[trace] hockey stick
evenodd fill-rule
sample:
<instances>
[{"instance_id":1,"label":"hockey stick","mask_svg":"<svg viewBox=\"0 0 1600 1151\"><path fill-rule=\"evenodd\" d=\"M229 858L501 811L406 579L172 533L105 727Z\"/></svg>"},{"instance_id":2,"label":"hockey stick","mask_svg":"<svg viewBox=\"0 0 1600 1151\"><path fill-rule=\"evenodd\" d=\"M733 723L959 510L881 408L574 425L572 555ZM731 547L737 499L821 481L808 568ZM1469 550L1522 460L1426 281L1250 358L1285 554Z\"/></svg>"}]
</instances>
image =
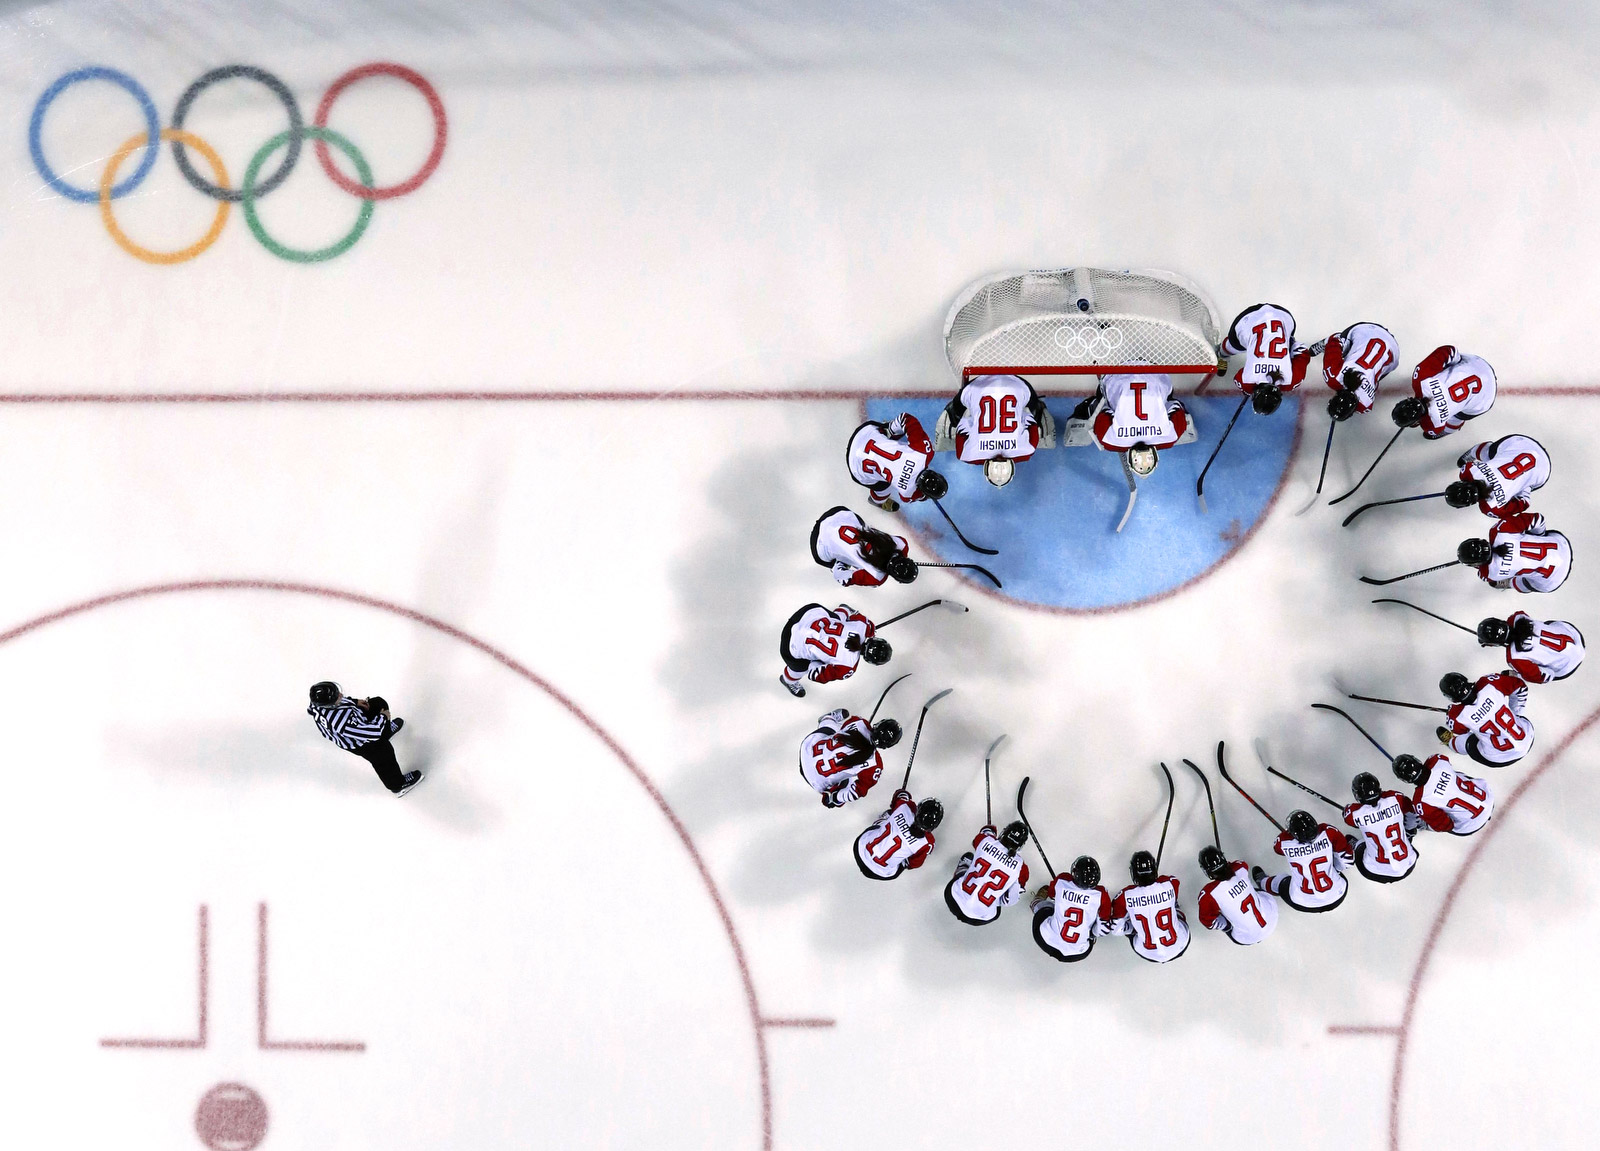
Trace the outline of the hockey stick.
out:
<instances>
[{"instance_id":1,"label":"hockey stick","mask_svg":"<svg viewBox=\"0 0 1600 1151\"><path fill-rule=\"evenodd\" d=\"M1202 514L1207 512L1203 491L1204 479L1243 410L1251 398L1247 395L1242 398L1216 447L1211 454L1197 481L1196 492Z\"/></svg>"},{"instance_id":2,"label":"hockey stick","mask_svg":"<svg viewBox=\"0 0 1600 1151\"><path fill-rule=\"evenodd\" d=\"M1138 496L1137 482L1128 459L1128 453L1124 452L1121 456L1121 465L1129 490L1130 496L1123 515L1115 530L1118 535L1124 528L1130 517Z\"/></svg>"},{"instance_id":3,"label":"hockey stick","mask_svg":"<svg viewBox=\"0 0 1600 1151\"><path fill-rule=\"evenodd\" d=\"M1267 766L1266 770L1271 774L1285 780L1293 785L1341 811L1345 810L1342 805L1304 784L1292 778L1271 766Z\"/></svg>"},{"instance_id":4,"label":"hockey stick","mask_svg":"<svg viewBox=\"0 0 1600 1151\"><path fill-rule=\"evenodd\" d=\"M1323 489L1328 464L1331 452L1331 446L1338 420L1330 420L1330 427L1326 442L1319 475L1319 479L1312 497L1299 509L1294 513L1297 517L1305 514L1318 500Z\"/></svg>"},{"instance_id":5,"label":"hockey stick","mask_svg":"<svg viewBox=\"0 0 1600 1151\"><path fill-rule=\"evenodd\" d=\"M1219 771L1224 779L1232 785L1237 792L1281 832L1285 830L1284 826L1263 807L1248 794L1228 773L1224 757L1224 741L1219 741L1217 748L1217 758Z\"/></svg>"},{"instance_id":6,"label":"hockey stick","mask_svg":"<svg viewBox=\"0 0 1600 1151\"><path fill-rule=\"evenodd\" d=\"M1343 520L1341 526L1348 527L1359 516L1369 509L1382 506L1442 497L1447 493L1442 492L1430 493L1399 498L1377 501L1365 504L1357 508Z\"/></svg>"},{"instance_id":7,"label":"hockey stick","mask_svg":"<svg viewBox=\"0 0 1600 1151\"><path fill-rule=\"evenodd\" d=\"M1395 434L1358 481L1349 491L1329 502L1329 506L1335 505L1348 498L1355 493L1372 473L1378 464L1406 429L1401 427Z\"/></svg>"},{"instance_id":8,"label":"hockey stick","mask_svg":"<svg viewBox=\"0 0 1600 1151\"><path fill-rule=\"evenodd\" d=\"M878 712L881 708L887 696L894 686L914 673L905 673L889 684L883 691L867 722L870 729Z\"/></svg>"},{"instance_id":9,"label":"hockey stick","mask_svg":"<svg viewBox=\"0 0 1600 1151\"><path fill-rule=\"evenodd\" d=\"M1389 603L1406 606L1458 629L1477 636L1476 630L1447 619L1411 603L1402 600L1386 598L1379 598L1369 601L1374 604Z\"/></svg>"},{"instance_id":10,"label":"hockey stick","mask_svg":"<svg viewBox=\"0 0 1600 1151\"><path fill-rule=\"evenodd\" d=\"M967 539L938 499L932 499L933 504L949 524L961 542L969 549L984 555L999 555L998 550L979 546Z\"/></svg>"},{"instance_id":11,"label":"hockey stick","mask_svg":"<svg viewBox=\"0 0 1600 1151\"><path fill-rule=\"evenodd\" d=\"M901 613L881 623L874 625L874 630L880 630L890 625L926 609L937 606L942 606L956 614L964 613L969 610L957 601L942 598L933 600Z\"/></svg>"},{"instance_id":12,"label":"hockey stick","mask_svg":"<svg viewBox=\"0 0 1600 1151\"><path fill-rule=\"evenodd\" d=\"M1430 705L1423 705L1374 697L1370 697L1354 693L1346 692L1348 698L1369 702L1419 710L1448 713L1448 708Z\"/></svg>"},{"instance_id":13,"label":"hockey stick","mask_svg":"<svg viewBox=\"0 0 1600 1151\"><path fill-rule=\"evenodd\" d=\"M953 691L953 689L945 689L929 699L923 707L916 727L914 737L904 775L901 790L906 790L911 772L924 721L929 710L933 705Z\"/></svg>"},{"instance_id":14,"label":"hockey stick","mask_svg":"<svg viewBox=\"0 0 1600 1151\"><path fill-rule=\"evenodd\" d=\"M930 568L963 569L975 571L992 582L997 589L1003 587L1001 581L989 570L979 565L973 564L939 562L935 563L918 561L918 568Z\"/></svg>"},{"instance_id":15,"label":"hockey stick","mask_svg":"<svg viewBox=\"0 0 1600 1151\"><path fill-rule=\"evenodd\" d=\"M1205 788L1211 818L1213 825L1214 841L1218 851L1222 851L1214 803L1208 779L1200 768L1190 760L1185 758L1182 762L1191 768L1200 777Z\"/></svg>"},{"instance_id":16,"label":"hockey stick","mask_svg":"<svg viewBox=\"0 0 1600 1151\"><path fill-rule=\"evenodd\" d=\"M1157 871L1159 875L1161 857L1164 852L1164 845L1167 834L1175 798L1175 785L1172 775L1165 764L1161 762L1160 767L1166 777L1169 787L1169 801L1156 857Z\"/></svg>"},{"instance_id":17,"label":"hockey stick","mask_svg":"<svg viewBox=\"0 0 1600 1151\"><path fill-rule=\"evenodd\" d=\"M1312 709L1328 710L1343 717L1349 722L1388 760L1392 763L1393 759L1384 747L1380 744L1356 721L1346 712L1335 706L1319 703L1311 704Z\"/></svg>"},{"instance_id":18,"label":"hockey stick","mask_svg":"<svg viewBox=\"0 0 1600 1151\"><path fill-rule=\"evenodd\" d=\"M1384 579L1376 579L1366 576L1359 577L1361 582L1374 586L1384 586L1447 568L1459 565L1460 560L1453 560L1448 562L1395 577Z\"/></svg>"},{"instance_id":19,"label":"hockey stick","mask_svg":"<svg viewBox=\"0 0 1600 1151\"><path fill-rule=\"evenodd\" d=\"M1031 777L1025 777L1020 785L1016 802L1019 816L1027 829L1053 881L1056 874L1048 859L1041 844L1028 819L1023 806L1024 795Z\"/></svg>"},{"instance_id":20,"label":"hockey stick","mask_svg":"<svg viewBox=\"0 0 1600 1151\"><path fill-rule=\"evenodd\" d=\"M993 826L990 778L990 761L995 749L1008 737L1002 733L989 747L985 752L984 763L985 792L986 806L986 826Z\"/></svg>"}]
</instances>

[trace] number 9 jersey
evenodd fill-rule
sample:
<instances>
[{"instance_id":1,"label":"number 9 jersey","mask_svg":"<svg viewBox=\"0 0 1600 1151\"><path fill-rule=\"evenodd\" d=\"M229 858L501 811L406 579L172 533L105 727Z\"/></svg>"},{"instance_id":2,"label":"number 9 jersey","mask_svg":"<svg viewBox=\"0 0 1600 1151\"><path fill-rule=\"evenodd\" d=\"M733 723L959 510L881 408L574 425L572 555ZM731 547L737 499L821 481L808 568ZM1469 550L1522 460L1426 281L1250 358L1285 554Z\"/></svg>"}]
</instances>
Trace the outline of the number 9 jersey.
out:
<instances>
[{"instance_id":1,"label":"number 9 jersey","mask_svg":"<svg viewBox=\"0 0 1600 1151\"><path fill-rule=\"evenodd\" d=\"M1412 385L1415 396L1423 401L1425 409L1421 425L1426 439L1438 439L1461 429L1466 421L1489 412L1496 398L1496 377L1492 368L1482 357L1461 354L1455 347L1446 345L1436 349L1414 368Z\"/></svg>"}]
</instances>

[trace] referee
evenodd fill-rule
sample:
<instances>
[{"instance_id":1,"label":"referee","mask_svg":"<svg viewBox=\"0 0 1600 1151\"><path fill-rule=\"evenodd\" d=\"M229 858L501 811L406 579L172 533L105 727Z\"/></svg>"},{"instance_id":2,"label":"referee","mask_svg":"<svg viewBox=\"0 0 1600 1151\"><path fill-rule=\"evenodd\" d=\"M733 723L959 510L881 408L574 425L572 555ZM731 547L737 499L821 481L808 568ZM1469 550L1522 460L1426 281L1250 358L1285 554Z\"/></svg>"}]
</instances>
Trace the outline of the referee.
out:
<instances>
[{"instance_id":1,"label":"referee","mask_svg":"<svg viewBox=\"0 0 1600 1151\"><path fill-rule=\"evenodd\" d=\"M387 701L378 695L367 699L355 699L344 695L339 685L331 681L321 681L311 686L309 713L321 734L332 743L365 759L371 764L386 788L395 796L404 796L423 778L423 772L415 770L402 774L391 744L391 737L402 728L404 720L390 718Z\"/></svg>"}]
</instances>

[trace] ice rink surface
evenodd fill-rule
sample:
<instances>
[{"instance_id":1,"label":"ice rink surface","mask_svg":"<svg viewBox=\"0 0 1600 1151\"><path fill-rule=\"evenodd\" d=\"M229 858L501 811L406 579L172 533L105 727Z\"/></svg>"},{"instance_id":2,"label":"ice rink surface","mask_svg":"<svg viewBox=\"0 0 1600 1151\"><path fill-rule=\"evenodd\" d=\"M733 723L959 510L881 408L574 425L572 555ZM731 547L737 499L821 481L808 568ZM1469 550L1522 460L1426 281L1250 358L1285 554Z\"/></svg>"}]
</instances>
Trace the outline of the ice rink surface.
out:
<instances>
[{"instance_id":1,"label":"ice rink surface","mask_svg":"<svg viewBox=\"0 0 1600 1151\"><path fill-rule=\"evenodd\" d=\"M778 5L188 2L0 5L0 247L8 578L0 635L10 766L0 828L7 915L0 1143L27 1148L768 1148L1048 1146L1587 1147L1595 1023L1587 966L1600 941L1594 668L1533 692L1534 754L1493 776L1500 813L1476 840L1420 837L1418 872L1393 888L1361 882L1333 915L1292 917L1252 950L1197 929L1204 795L1181 776L1166 858L1198 936L1181 961L1153 968L1113 938L1069 969L1034 948L1022 907L981 931L955 922L938 893L983 812L981 752L998 733L997 818L1030 774L1030 814L1055 863L1095 853L1115 890L1133 849L1154 846L1166 801L1157 761L1210 760L1223 739L1242 782L1282 815L1298 801L1250 752L1259 736L1282 768L1337 796L1379 759L1349 728L1308 708L1349 688L1432 703L1440 674L1498 669L1469 637L1372 599L1357 579L1438 563L1485 521L1432 503L1374 511L1349 530L1309 499L1327 426L1317 390L1220 458L1202 520L1177 448L1115 539L1116 471L1061 453L1010 492L952 492L1017 595L1004 600L935 570L908 587L842 594L805 552L818 513L865 502L841 461L860 412L921 404L953 387L938 324L959 288L993 270L1073 264L1173 268L1203 285L1227 317L1263 298L1292 307L1307 340L1370 318L1398 334L1402 363L1378 412L1340 429L1327 487L1343 492L1388 438L1394 389L1427 350L1450 341L1491 360L1502 391L1493 413L1439 444L1404 438L1363 491L1374 499L1439 489L1471 442L1520 431L1540 438L1555 464L1534 505L1575 542L1576 572L1555 596L1494 592L1460 569L1398 585L1411 600L1465 623L1520 607L1598 632L1589 526L1600 502L1587 430L1596 414L1596 15L1575 5L1258 4ZM107 219L95 191L140 169L143 91L163 130L195 80L228 64L262 69L392 186L439 162L409 193L379 199L349 250L309 263L273 251L327 249L368 215L304 147L282 188L224 210L186 183L168 146ZM930 865L891 884L866 884L848 852L891 788L828 812L795 776L796 745L821 711L870 704L899 672L893 715L952 685L924 732L913 787L947 805ZM777 685L777 629L800 603L848 601L880 618L942 593L973 609L897 625L893 662L793 701ZM285 107L261 80L235 74L194 95L184 123L238 187L253 162L266 182L287 154ZM303 715L306 685L325 676L395 703L400 759L430 778L399 802ZM1207 569L1172 595L1102 613L1038 611L1086 554L1116 572L1094 594L1145 600L1154 555ZM1429 751L1430 717L1351 705L1390 750ZM1270 829L1234 795L1217 794L1228 852L1263 861ZM196 1125L201 1098L224 1083L248 1086L263 1108ZM319 117L330 84L371 61L415 70L353 80ZM222 224L195 259L154 265L129 253L185 251ZM60 89L32 131L42 96L84 67L118 71Z\"/></svg>"}]
</instances>

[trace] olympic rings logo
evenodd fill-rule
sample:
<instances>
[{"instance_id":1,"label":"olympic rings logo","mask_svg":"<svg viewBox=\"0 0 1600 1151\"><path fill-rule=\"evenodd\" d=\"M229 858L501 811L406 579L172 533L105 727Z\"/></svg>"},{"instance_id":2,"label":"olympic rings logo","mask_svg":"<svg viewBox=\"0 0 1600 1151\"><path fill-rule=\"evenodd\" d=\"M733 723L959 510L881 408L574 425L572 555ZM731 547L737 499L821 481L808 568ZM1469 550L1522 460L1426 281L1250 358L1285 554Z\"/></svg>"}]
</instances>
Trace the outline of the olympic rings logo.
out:
<instances>
[{"instance_id":1,"label":"olympic rings logo","mask_svg":"<svg viewBox=\"0 0 1600 1151\"><path fill-rule=\"evenodd\" d=\"M35 167L50 187L73 202L98 203L102 220L110 236L124 251L149 264L177 264L196 258L218 240L234 203L240 205L253 236L271 253L291 262L312 263L334 259L359 241L371 220L376 201L398 198L418 189L437 169L447 141L447 122L444 107L434 87L416 71L397 63L375 62L355 68L336 79L324 94L311 125L307 127L297 100L281 79L263 69L246 65L227 65L207 72L184 91L175 106L170 127L161 128L150 94L131 76L110 67L89 66L66 73L44 90L33 110L29 127L29 147ZM348 87L373 76L390 76L413 86L430 105L435 138L426 160L414 175L396 184L376 187L368 161L352 141L326 126L334 103ZM93 80L106 81L123 89L138 103L147 129L123 142L108 159L96 189L73 186L53 170L43 152L42 133L46 115L53 102L72 85ZM135 190L148 176L158 158L159 141L169 142L180 172L192 188L218 203L209 228L197 242L173 251L156 251L138 244L124 232L113 214L113 202ZM256 202L284 184L296 167L308 138L323 170L336 186L362 201L356 221L344 236L324 248L298 250L271 237L260 218ZM253 155L237 188L233 187L222 160L213 146L183 127L195 101L211 85L237 77L262 84L284 107L288 128L267 140ZM360 183L346 176L335 164L328 145L338 149L353 165ZM142 148L143 156L130 174L118 182L118 175L131 155ZM198 153L211 173L209 181L194 167L188 149ZM262 169L280 149L284 155L270 174L263 178Z\"/></svg>"},{"instance_id":2,"label":"olympic rings logo","mask_svg":"<svg viewBox=\"0 0 1600 1151\"><path fill-rule=\"evenodd\" d=\"M1091 355L1106 355L1114 353L1122 347L1125 341L1124 332L1114 324L1092 326L1083 322L1065 322L1056 327L1052 333L1053 343L1071 355L1085 357Z\"/></svg>"}]
</instances>

